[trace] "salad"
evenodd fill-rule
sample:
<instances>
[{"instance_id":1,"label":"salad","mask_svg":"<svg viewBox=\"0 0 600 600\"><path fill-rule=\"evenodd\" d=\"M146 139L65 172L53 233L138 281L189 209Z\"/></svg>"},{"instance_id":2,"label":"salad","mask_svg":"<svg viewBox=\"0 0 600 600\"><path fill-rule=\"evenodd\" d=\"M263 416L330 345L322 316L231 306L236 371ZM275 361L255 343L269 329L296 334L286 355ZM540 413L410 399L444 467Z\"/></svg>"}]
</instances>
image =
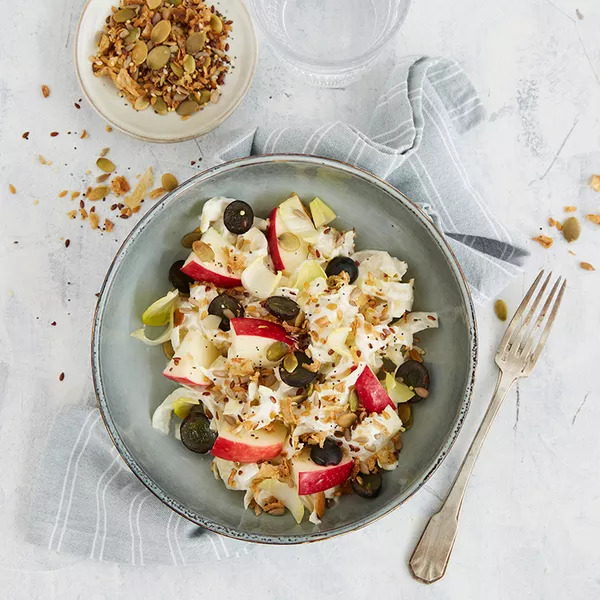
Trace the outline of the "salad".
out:
<instances>
[{"instance_id":1,"label":"salad","mask_svg":"<svg viewBox=\"0 0 600 600\"><path fill-rule=\"evenodd\" d=\"M131 335L149 345L162 345L169 360L162 374L179 385L154 412L151 425L161 432L174 435L192 452L212 455L212 472L227 488L244 492L244 507L277 516L289 510L299 524L307 512L311 522L317 523L342 495L354 493L366 498L376 497L382 489L382 472L397 468L402 433L412 425L412 405L429 395L429 375L415 334L424 329L439 327L436 313L412 312L414 280L403 281L408 264L381 250L355 251L355 230L340 231L330 225L337 216L319 197L312 200L307 208L295 193L272 210L266 220L256 217L247 202L223 197L212 198L204 204L198 228L183 237L182 246L192 249L188 257L171 265L169 279L174 289L153 303L141 316L145 326ZM158 337L148 337L147 327L165 327Z\"/></svg>"}]
</instances>

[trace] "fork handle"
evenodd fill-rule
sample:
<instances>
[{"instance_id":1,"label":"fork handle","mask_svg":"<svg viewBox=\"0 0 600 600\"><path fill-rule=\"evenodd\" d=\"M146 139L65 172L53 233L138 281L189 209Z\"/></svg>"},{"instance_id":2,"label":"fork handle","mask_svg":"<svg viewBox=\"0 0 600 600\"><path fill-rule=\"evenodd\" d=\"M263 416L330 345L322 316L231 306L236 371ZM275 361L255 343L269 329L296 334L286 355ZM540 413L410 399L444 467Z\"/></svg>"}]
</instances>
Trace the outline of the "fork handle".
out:
<instances>
[{"instance_id":1,"label":"fork handle","mask_svg":"<svg viewBox=\"0 0 600 600\"><path fill-rule=\"evenodd\" d=\"M424 583L432 583L442 578L445 573L450 557L458 529L458 519L467 486L476 460L494 419L504 398L516 379L513 375L504 375L500 370L495 390L487 411L447 496L440 510L431 517L417 545L409 562L410 568L414 577Z\"/></svg>"}]
</instances>

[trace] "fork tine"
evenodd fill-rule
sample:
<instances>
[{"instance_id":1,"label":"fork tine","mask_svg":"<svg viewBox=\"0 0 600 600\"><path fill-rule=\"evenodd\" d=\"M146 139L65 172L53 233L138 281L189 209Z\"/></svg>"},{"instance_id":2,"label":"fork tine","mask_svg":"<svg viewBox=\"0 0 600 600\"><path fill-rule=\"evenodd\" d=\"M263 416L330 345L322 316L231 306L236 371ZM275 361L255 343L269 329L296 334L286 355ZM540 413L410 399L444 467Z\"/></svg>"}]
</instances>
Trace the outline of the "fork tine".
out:
<instances>
[{"instance_id":1,"label":"fork tine","mask_svg":"<svg viewBox=\"0 0 600 600\"><path fill-rule=\"evenodd\" d=\"M552 276L552 272L550 272L543 283L535 298L531 307L525 316L522 323L516 333L511 347L518 351L522 341L530 339L532 333L535 325L528 327L544 295L544 293Z\"/></svg>"},{"instance_id":2,"label":"fork tine","mask_svg":"<svg viewBox=\"0 0 600 600\"><path fill-rule=\"evenodd\" d=\"M535 365L545 345L562 300L566 287L567 280L564 279L558 295L543 331L540 337L537 347L531 357L527 359L529 364L529 369L532 369Z\"/></svg>"},{"instance_id":3,"label":"fork tine","mask_svg":"<svg viewBox=\"0 0 600 600\"><path fill-rule=\"evenodd\" d=\"M545 271L541 270L529 289L518 308L509 324L509 325L499 345L498 354L504 351L518 324L527 305Z\"/></svg>"},{"instance_id":4,"label":"fork tine","mask_svg":"<svg viewBox=\"0 0 600 600\"><path fill-rule=\"evenodd\" d=\"M525 359L530 354L531 350L536 342L536 335L541 328L546 315L554 298L554 296L561 282L560 276L552 288L534 324L531 328L526 339L526 342L522 348L517 348L516 353L518 356Z\"/></svg>"}]
</instances>

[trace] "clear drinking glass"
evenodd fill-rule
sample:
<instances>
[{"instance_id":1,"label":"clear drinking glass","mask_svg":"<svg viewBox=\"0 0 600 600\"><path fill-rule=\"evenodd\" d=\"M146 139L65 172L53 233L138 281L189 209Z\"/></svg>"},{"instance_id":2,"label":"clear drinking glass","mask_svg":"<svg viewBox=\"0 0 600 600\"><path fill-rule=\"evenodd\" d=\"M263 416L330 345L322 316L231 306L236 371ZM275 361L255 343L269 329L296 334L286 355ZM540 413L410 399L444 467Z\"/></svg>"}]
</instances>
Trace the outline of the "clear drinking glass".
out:
<instances>
[{"instance_id":1,"label":"clear drinking glass","mask_svg":"<svg viewBox=\"0 0 600 600\"><path fill-rule=\"evenodd\" d=\"M328 87L338 87L358 79L399 29L407 14L410 0L248 0L256 23L278 55L292 66L295 72L311 84Z\"/></svg>"}]
</instances>

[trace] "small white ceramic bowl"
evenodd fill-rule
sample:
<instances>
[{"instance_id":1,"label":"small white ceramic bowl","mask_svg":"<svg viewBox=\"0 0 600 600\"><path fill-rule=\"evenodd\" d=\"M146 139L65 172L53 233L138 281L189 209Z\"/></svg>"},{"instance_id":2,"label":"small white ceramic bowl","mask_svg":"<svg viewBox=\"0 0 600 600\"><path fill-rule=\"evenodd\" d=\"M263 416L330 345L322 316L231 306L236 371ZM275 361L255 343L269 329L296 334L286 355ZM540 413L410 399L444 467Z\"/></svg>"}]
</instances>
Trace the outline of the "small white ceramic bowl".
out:
<instances>
[{"instance_id":1,"label":"small white ceramic bowl","mask_svg":"<svg viewBox=\"0 0 600 600\"><path fill-rule=\"evenodd\" d=\"M232 68L227 75L219 102L215 104L210 103L187 120L183 120L176 114L158 115L150 107L143 111L135 111L125 98L120 97L117 89L109 78L94 76L89 58L96 53L97 33L103 29L105 18L109 15L112 5L119 5L119 0L88 0L81 15L76 34L75 47L75 61L79 82L86 97L97 113L112 125L125 133L146 141L167 143L188 140L205 134L224 122L238 106L248 90L254 74L258 53L255 32L250 16L242 0L213 0L209 1L233 23L233 29L229 39L230 49L227 54L232 58Z\"/></svg>"}]
</instances>

